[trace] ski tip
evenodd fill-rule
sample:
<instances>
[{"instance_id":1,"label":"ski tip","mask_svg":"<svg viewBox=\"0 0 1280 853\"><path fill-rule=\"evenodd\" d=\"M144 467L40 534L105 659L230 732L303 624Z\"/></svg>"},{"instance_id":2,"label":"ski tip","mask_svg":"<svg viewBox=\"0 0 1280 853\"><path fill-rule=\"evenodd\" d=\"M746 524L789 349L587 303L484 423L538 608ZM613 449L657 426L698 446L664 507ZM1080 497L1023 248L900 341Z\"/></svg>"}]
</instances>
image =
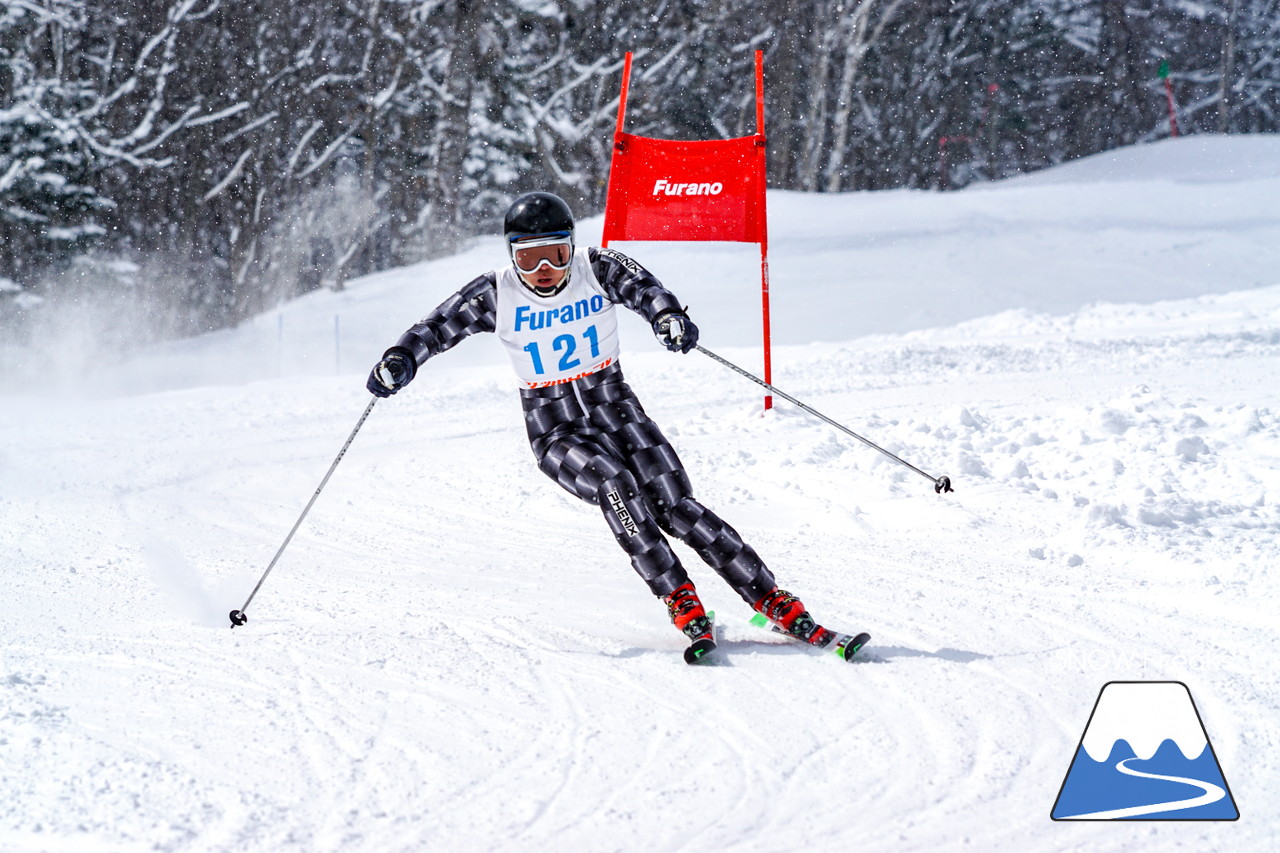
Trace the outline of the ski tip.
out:
<instances>
[{"instance_id":1,"label":"ski tip","mask_svg":"<svg viewBox=\"0 0 1280 853\"><path fill-rule=\"evenodd\" d=\"M685 662L691 665L702 663L716 650L716 645L714 641L708 638L703 638L695 641L685 649L684 654Z\"/></svg>"},{"instance_id":2,"label":"ski tip","mask_svg":"<svg viewBox=\"0 0 1280 853\"><path fill-rule=\"evenodd\" d=\"M854 657L871 639L869 633L863 632L850 638L845 642L841 643L836 650L837 654L846 661L852 661Z\"/></svg>"}]
</instances>

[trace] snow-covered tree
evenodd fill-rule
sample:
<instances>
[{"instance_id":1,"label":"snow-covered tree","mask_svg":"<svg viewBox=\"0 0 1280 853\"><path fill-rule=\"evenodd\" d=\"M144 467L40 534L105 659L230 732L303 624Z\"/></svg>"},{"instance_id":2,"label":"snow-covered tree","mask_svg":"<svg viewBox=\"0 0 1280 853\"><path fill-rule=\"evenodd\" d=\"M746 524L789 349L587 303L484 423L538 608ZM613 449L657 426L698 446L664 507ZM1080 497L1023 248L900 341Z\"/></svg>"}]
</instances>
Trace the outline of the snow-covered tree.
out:
<instances>
[{"instance_id":1,"label":"snow-covered tree","mask_svg":"<svg viewBox=\"0 0 1280 853\"><path fill-rule=\"evenodd\" d=\"M169 165L155 150L200 113L201 96L174 108L167 96L184 27L218 4L219 0L173 0L169 4L114 3L103 0L13 0L0 10L0 228L4 228L0 274L27 275L47 262L65 261L108 232L105 214L115 207L116 198L107 172L118 166L128 173ZM121 16L121 6L158 13L154 21Z\"/></svg>"},{"instance_id":2,"label":"snow-covered tree","mask_svg":"<svg viewBox=\"0 0 1280 853\"><path fill-rule=\"evenodd\" d=\"M1229 0L1226 5L1218 85L1217 130L1222 132L1275 133L1280 127L1280 0Z\"/></svg>"},{"instance_id":3,"label":"snow-covered tree","mask_svg":"<svg viewBox=\"0 0 1280 853\"><path fill-rule=\"evenodd\" d=\"M82 113L93 100L91 89L79 81L62 79L64 32L80 25L79 10L72 3L7 4L0 13L0 277L21 280L52 258L74 252L104 232L99 215L111 205L92 184L97 165L95 152L85 142ZM35 59L37 41L49 43L52 63L38 63Z\"/></svg>"},{"instance_id":4,"label":"snow-covered tree","mask_svg":"<svg viewBox=\"0 0 1280 853\"><path fill-rule=\"evenodd\" d=\"M771 186L819 191L899 187L948 187L999 177L1170 134L1168 93L1182 132L1280 132L1280 0L783 0L761 5L719 0L658 0L649 4L573 0L3 0L0 26L0 277L26 286L40 268L66 263L91 243L98 253L164 259L192 284L177 299L208 323L235 322L311 286L340 287L350 276L453 251L472 235L493 232L512 195L535 187L559 192L583 215L600 211L605 197L622 60L635 54L626 129L663 138L723 138L754 132L753 53L765 51L766 120ZM1157 72L1168 62L1168 90Z\"/></svg>"}]
</instances>

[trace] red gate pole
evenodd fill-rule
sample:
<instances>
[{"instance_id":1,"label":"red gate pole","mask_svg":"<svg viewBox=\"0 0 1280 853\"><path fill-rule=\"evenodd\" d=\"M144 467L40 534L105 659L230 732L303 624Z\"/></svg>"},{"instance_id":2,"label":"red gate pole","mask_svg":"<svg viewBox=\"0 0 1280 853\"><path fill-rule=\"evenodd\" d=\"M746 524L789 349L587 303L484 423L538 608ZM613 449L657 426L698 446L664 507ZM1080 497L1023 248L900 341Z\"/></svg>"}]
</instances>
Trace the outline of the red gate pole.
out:
<instances>
[{"instance_id":1,"label":"red gate pole","mask_svg":"<svg viewBox=\"0 0 1280 853\"><path fill-rule=\"evenodd\" d=\"M632 54L629 50L625 55L622 82L620 94L619 108L615 132L615 136L622 134L624 129L626 103L628 98L629 82L632 64Z\"/></svg>"},{"instance_id":2,"label":"red gate pole","mask_svg":"<svg viewBox=\"0 0 1280 853\"><path fill-rule=\"evenodd\" d=\"M771 339L768 266L767 251L768 246L766 205L761 199L760 212L762 220L760 225L761 274L762 296L763 349L763 375L766 383L772 383L771 370ZM767 172L765 154L763 68L763 51L757 50L755 54L756 86L756 122L757 144L759 148L759 167L761 171L761 196L767 192ZM772 395L767 394L764 398L764 410L768 411L773 405Z\"/></svg>"},{"instance_id":3,"label":"red gate pole","mask_svg":"<svg viewBox=\"0 0 1280 853\"><path fill-rule=\"evenodd\" d=\"M632 62L632 54L629 50L625 55L623 72L615 134L615 156L622 144L621 138L624 130L626 105L628 94ZM609 235L607 227L600 242L603 247L607 247L609 243ZM606 214L609 200L607 195L606 202ZM614 179L611 173L610 180ZM609 217L606 215L606 223Z\"/></svg>"}]
</instances>

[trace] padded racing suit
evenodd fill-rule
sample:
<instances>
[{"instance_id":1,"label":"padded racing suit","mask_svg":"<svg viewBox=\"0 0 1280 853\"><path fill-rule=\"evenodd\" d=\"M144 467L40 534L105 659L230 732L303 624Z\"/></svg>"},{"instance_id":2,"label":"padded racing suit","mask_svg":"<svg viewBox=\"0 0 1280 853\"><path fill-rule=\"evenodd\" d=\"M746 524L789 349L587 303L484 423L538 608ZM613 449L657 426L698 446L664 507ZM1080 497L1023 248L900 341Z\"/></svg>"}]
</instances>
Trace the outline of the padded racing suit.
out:
<instances>
[{"instance_id":1,"label":"padded racing suit","mask_svg":"<svg viewBox=\"0 0 1280 853\"><path fill-rule=\"evenodd\" d=\"M663 531L684 541L751 606L777 585L769 569L733 528L692 497L691 483L675 451L646 413L625 380L617 360L597 370L541 387L520 388L528 438L540 469L566 490L601 508L607 523L635 569L656 596L664 596L689 580L685 570L664 536ZM475 333L498 331L498 273L491 272L476 278L402 335L396 346L412 353L418 366ZM653 275L631 259L613 250L590 248L584 254L597 283L611 302L632 309L650 323L664 311L679 309L679 302Z\"/></svg>"}]
</instances>

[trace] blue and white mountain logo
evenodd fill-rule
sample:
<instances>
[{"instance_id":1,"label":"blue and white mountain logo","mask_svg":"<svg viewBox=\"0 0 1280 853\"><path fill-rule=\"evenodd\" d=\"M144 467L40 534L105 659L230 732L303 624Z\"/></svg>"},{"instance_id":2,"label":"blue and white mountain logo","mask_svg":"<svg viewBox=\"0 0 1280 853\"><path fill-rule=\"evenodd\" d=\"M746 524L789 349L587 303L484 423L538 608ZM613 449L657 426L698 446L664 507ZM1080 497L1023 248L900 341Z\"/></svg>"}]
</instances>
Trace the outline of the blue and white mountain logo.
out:
<instances>
[{"instance_id":1,"label":"blue and white mountain logo","mask_svg":"<svg viewBox=\"0 0 1280 853\"><path fill-rule=\"evenodd\" d=\"M1236 820L1240 816L1189 690L1182 682L1109 682L1102 688L1050 816L1055 820Z\"/></svg>"}]
</instances>

